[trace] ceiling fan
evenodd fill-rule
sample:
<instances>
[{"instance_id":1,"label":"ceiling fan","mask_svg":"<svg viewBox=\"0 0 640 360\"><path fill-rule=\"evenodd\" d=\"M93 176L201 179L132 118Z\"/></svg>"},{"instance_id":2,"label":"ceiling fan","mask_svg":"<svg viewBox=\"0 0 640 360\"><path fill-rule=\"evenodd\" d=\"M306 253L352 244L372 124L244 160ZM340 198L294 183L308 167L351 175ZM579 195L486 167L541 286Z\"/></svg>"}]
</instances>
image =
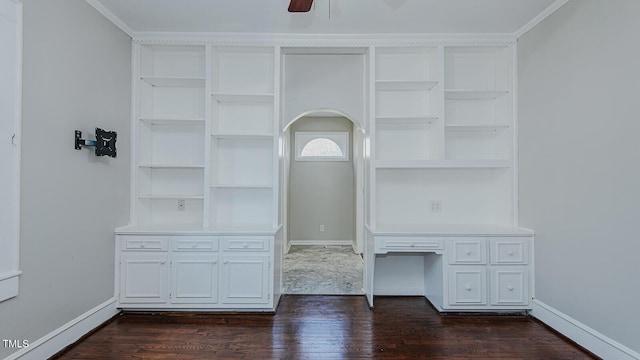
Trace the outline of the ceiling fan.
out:
<instances>
[{"instance_id":1,"label":"ceiling fan","mask_svg":"<svg viewBox=\"0 0 640 360\"><path fill-rule=\"evenodd\" d=\"M311 8L313 1L314 0L291 0L288 9L289 12L309 12Z\"/></svg>"}]
</instances>

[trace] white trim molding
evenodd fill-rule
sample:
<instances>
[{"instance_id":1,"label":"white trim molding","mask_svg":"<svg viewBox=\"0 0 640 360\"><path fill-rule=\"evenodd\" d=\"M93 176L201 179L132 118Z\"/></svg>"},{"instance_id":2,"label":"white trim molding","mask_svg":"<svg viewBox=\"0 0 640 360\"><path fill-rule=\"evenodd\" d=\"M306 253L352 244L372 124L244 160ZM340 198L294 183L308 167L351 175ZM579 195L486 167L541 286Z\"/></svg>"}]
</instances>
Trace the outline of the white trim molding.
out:
<instances>
[{"instance_id":1,"label":"white trim molding","mask_svg":"<svg viewBox=\"0 0 640 360\"><path fill-rule=\"evenodd\" d=\"M3 138L2 141L11 141L11 150L7 153L3 152L2 156L9 155L12 168L8 171L12 178L7 189L9 193L2 192L9 200L3 202L9 206L2 208L2 216L13 217L9 222L8 230L3 228L0 244L5 252L0 260L3 264L3 273L0 273L0 302L17 296L19 291L19 279L22 272L19 269L20 231L20 204L21 144L22 110L22 64L23 42L23 3L19 0L9 0L0 2L0 19L4 22L9 22L15 30L15 42L8 41L3 43L2 50L13 57L13 61L6 62L2 60L3 66L14 66L14 72L9 76L14 83L5 83L0 91L2 96L13 97L13 105L7 113L12 114L14 119L1 119L2 123L8 122L9 128L13 133L10 138ZM5 214L8 208L10 215Z\"/></svg>"},{"instance_id":2,"label":"white trim molding","mask_svg":"<svg viewBox=\"0 0 640 360\"><path fill-rule=\"evenodd\" d=\"M92 6L101 14L128 35L133 38L134 32L128 25L112 12L108 9L98 0L86 0L88 4Z\"/></svg>"},{"instance_id":3,"label":"white trim molding","mask_svg":"<svg viewBox=\"0 0 640 360\"><path fill-rule=\"evenodd\" d=\"M557 0L549 6L539 14L531 20L518 30L515 32L514 37L518 39L545 19L563 6L571 0Z\"/></svg>"},{"instance_id":4,"label":"white trim molding","mask_svg":"<svg viewBox=\"0 0 640 360\"><path fill-rule=\"evenodd\" d=\"M116 306L118 300L114 297L99 305L74 319L36 341L29 342L28 346L8 356L5 360L39 360L49 358L73 343L89 332L113 317L121 311Z\"/></svg>"},{"instance_id":5,"label":"white trim molding","mask_svg":"<svg viewBox=\"0 0 640 360\"><path fill-rule=\"evenodd\" d=\"M640 360L640 354L608 337L539 300L534 299L531 315L596 355L604 359L631 360Z\"/></svg>"},{"instance_id":6,"label":"white trim molding","mask_svg":"<svg viewBox=\"0 0 640 360\"><path fill-rule=\"evenodd\" d=\"M326 246L353 246L353 240L289 240L289 246L300 245Z\"/></svg>"}]
</instances>

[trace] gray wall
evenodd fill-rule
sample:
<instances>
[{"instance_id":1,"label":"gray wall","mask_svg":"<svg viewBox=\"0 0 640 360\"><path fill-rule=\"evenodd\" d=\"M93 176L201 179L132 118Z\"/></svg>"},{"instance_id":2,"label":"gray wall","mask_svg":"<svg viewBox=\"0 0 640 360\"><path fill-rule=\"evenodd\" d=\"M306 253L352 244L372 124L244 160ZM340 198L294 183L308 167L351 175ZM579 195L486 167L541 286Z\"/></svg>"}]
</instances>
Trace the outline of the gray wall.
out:
<instances>
[{"instance_id":1,"label":"gray wall","mask_svg":"<svg viewBox=\"0 0 640 360\"><path fill-rule=\"evenodd\" d=\"M636 351L640 351L640 334L638 330L640 289L638 284L640 244L637 233L637 224L640 217L640 124L638 112L638 91L640 84L640 20L640 2L636 0L581 0L570 2L521 38L518 44L519 54L520 225L536 230L536 295L537 299Z\"/></svg>"},{"instance_id":2,"label":"gray wall","mask_svg":"<svg viewBox=\"0 0 640 360\"><path fill-rule=\"evenodd\" d=\"M352 143L353 123L346 118L338 117L305 117L291 125L291 160L289 190L289 240L353 240L355 235L355 215L353 155L351 149L349 161L310 162L300 161L295 161L295 131L333 131L350 132L350 147ZM325 224L325 232L319 231L319 224Z\"/></svg>"},{"instance_id":3,"label":"gray wall","mask_svg":"<svg viewBox=\"0 0 640 360\"><path fill-rule=\"evenodd\" d=\"M24 36L21 231L20 267L23 272L20 282L20 293L16 298L0 303L0 339L28 339L31 343L114 296L114 228L128 223L130 115L131 40L83 0L24 0ZM88 150L77 151L73 149L74 130L78 129L91 136L96 126L118 132L118 158L97 158ZM0 347L0 359L14 351Z\"/></svg>"}]
</instances>

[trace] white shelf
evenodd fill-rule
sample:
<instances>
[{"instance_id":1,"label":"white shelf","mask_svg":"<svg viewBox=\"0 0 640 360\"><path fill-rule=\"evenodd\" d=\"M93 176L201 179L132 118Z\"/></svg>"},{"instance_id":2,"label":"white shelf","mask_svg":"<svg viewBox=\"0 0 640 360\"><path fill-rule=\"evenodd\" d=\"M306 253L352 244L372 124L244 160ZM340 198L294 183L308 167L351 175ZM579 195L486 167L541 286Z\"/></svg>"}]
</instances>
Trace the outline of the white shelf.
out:
<instances>
[{"instance_id":1,"label":"white shelf","mask_svg":"<svg viewBox=\"0 0 640 360\"><path fill-rule=\"evenodd\" d=\"M139 79L153 86L168 87L205 87L205 77L170 77L148 76L144 76Z\"/></svg>"},{"instance_id":2,"label":"white shelf","mask_svg":"<svg viewBox=\"0 0 640 360\"><path fill-rule=\"evenodd\" d=\"M496 224L413 224L409 225L394 225L380 226L369 230L375 235L385 236L404 235L413 235L418 236L423 235L439 235L482 236L530 236L535 234L532 230L525 228L508 226Z\"/></svg>"},{"instance_id":3,"label":"white shelf","mask_svg":"<svg viewBox=\"0 0 640 360\"><path fill-rule=\"evenodd\" d=\"M509 93L509 90L456 90L450 89L452 90L445 90L445 100L473 100L494 99L498 98Z\"/></svg>"},{"instance_id":4,"label":"white shelf","mask_svg":"<svg viewBox=\"0 0 640 360\"><path fill-rule=\"evenodd\" d=\"M438 84L438 81L433 81L407 80L376 80L376 90L379 91L429 91Z\"/></svg>"},{"instance_id":5,"label":"white shelf","mask_svg":"<svg viewBox=\"0 0 640 360\"><path fill-rule=\"evenodd\" d=\"M203 200L205 196L191 195L180 195L178 194L162 195L146 194L142 194L137 197L140 199L165 199L169 200L174 199L179 200L177 199L192 200Z\"/></svg>"},{"instance_id":6,"label":"white shelf","mask_svg":"<svg viewBox=\"0 0 640 360\"><path fill-rule=\"evenodd\" d=\"M459 124L450 124L445 126L446 131L495 131L503 129L506 129L510 126L506 125L481 125Z\"/></svg>"},{"instance_id":7,"label":"white shelf","mask_svg":"<svg viewBox=\"0 0 640 360\"><path fill-rule=\"evenodd\" d=\"M435 169L440 168L509 168L511 163L507 160L386 160L384 161L376 161L374 166L378 169L427 169L431 168Z\"/></svg>"},{"instance_id":8,"label":"white shelf","mask_svg":"<svg viewBox=\"0 0 640 360\"><path fill-rule=\"evenodd\" d=\"M376 122L379 123L389 124L402 123L420 123L425 122L430 123L439 119L439 116L426 116L404 117L380 116L376 118Z\"/></svg>"},{"instance_id":9,"label":"white shelf","mask_svg":"<svg viewBox=\"0 0 640 360\"><path fill-rule=\"evenodd\" d=\"M213 137L217 139L238 140L252 140L273 139L273 135L269 134L212 134L212 138Z\"/></svg>"},{"instance_id":10,"label":"white shelf","mask_svg":"<svg viewBox=\"0 0 640 360\"><path fill-rule=\"evenodd\" d=\"M241 94L219 93L213 93L212 95L217 101L222 102L266 102L273 101L274 95L270 93L258 94Z\"/></svg>"},{"instance_id":11,"label":"white shelf","mask_svg":"<svg viewBox=\"0 0 640 360\"><path fill-rule=\"evenodd\" d=\"M139 120L145 123L152 125L180 126L204 126L205 122L205 118L187 118L183 119L169 118L140 118Z\"/></svg>"},{"instance_id":12,"label":"white shelf","mask_svg":"<svg viewBox=\"0 0 640 360\"><path fill-rule=\"evenodd\" d=\"M142 168L153 168L172 169L203 169L205 165L198 165L178 164L140 164L139 167Z\"/></svg>"}]
</instances>

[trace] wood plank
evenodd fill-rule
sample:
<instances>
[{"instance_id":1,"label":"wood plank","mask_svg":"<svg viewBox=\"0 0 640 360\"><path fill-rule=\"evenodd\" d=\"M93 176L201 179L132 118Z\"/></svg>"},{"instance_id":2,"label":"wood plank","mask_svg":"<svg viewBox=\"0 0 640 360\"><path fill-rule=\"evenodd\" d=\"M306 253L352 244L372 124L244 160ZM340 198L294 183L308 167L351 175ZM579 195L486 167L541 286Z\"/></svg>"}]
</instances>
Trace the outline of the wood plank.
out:
<instances>
[{"instance_id":1,"label":"wood plank","mask_svg":"<svg viewBox=\"0 0 640 360\"><path fill-rule=\"evenodd\" d=\"M60 359L119 359L281 359L363 359L374 358L407 359L425 358L436 359L598 359L592 355L548 329L541 323L525 315L439 314L423 297L377 297L375 309L369 309L364 296L304 296L288 295L283 297L276 314L205 314L201 313L155 314L127 313L118 317L58 357Z\"/></svg>"},{"instance_id":2,"label":"wood plank","mask_svg":"<svg viewBox=\"0 0 640 360\"><path fill-rule=\"evenodd\" d=\"M291 0L288 9L289 12L309 12L311 8L313 0Z\"/></svg>"}]
</instances>

